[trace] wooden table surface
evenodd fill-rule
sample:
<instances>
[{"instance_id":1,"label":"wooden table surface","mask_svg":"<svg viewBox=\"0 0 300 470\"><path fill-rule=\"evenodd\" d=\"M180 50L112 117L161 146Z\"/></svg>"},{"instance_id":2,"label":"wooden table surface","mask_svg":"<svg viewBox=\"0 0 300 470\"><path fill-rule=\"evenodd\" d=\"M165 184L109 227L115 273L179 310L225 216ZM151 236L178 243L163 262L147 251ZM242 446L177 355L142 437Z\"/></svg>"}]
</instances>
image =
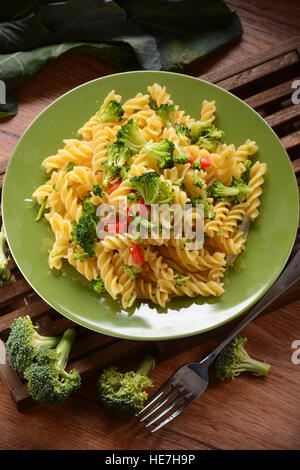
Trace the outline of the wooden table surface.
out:
<instances>
[{"instance_id":1,"label":"wooden table surface","mask_svg":"<svg viewBox=\"0 0 300 470\"><path fill-rule=\"evenodd\" d=\"M158 433L152 435L134 420L124 421L113 416L104 410L97 400L95 384L91 379L85 383L79 392L58 408L35 406L23 413L17 412L4 386L0 381L0 449L192 449L300 449L300 366L291 362L293 340L300 340L300 302L298 301L258 319L244 330L244 334L249 338L248 349L255 357L268 361L271 365L270 376L265 379L244 375L236 380L218 384L212 370L208 391L183 414ZM19 138L30 123L46 106L62 94L85 82L113 72L110 67L87 55L76 53L67 53L54 62L48 64L16 89L20 107L17 116L0 122L0 173L4 171L8 160ZM244 29L243 39L216 52L199 64L191 66L185 72L195 76L220 70L224 67L299 35L300 19L300 5L298 0L253 0L249 1L234 0L226 2L239 13ZM211 340L203 345L158 364L152 374L156 388L182 364L197 360L210 350L215 343Z\"/></svg>"}]
</instances>

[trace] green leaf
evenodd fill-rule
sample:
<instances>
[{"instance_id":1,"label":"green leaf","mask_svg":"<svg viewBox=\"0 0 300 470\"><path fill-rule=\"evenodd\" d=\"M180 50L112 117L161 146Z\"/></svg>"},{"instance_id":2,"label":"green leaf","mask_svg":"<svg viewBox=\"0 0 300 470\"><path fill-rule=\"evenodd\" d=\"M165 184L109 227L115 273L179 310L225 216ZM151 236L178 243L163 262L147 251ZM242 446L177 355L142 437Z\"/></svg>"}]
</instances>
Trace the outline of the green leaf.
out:
<instances>
[{"instance_id":1,"label":"green leaf","mask_svg":"<svg viewBox=\"0 0 300 470\"><path fill-rule=\"evenodd\" d=\"M2 53L17 52L21 50L27 50L42 46L53 42L57 42L55 34L48 30L45 26L35 14L31 14L25 18L16 21L0 23L0 39L1 51Z\"/></svg>"},{"instance_id":2,"label":"green leaf","mask_svg":"<svg viewBox=\"0 0 300 470\"><path fill-rule=\"evenodd\" d=\"M241 35L242 29L237 15L221 0L138 0L73 0L63 1L33 0L0 0L0 19L9 21L0 23L0 79L6 82L7 91L11 90L24 79L33 74L47 62L70 50L82 50L112 65L117 71L134 70L140 68L151 70L180 70L186 65ZM16 101L10 95L8 103L0 107L1 117L16 113Z\"/></svg>"},{"instance_id":3,"label":"green leaf","mask_svg":"<svg viewBox=\"0 0 300 470\"><path fill-rule=\"evenodd\" d=\"M18 104L16 99L12 94L8 93L6 95L6 103L4 104L0 103L0 119L12 116L16 114L18 109Z\"/></svg>"},{"instance_id":4,"label":"green leaf","mask_svg":"<svg viewBox=\"0 0 300 470\"><path fill-rule=\"evenodd\" d=\"M40 16L43 22L48 28L56 33L62 42L76 41L99 42L103 41L125 43L132 47L136 55L139 64L142 68L158 70L161 68L159 52L154 37L144 32L139 26L128 19L125 10L112 1L94 0L72 0L68 2L50 4L40 8Z\"/></svg>"},{"instance_id":5,"label":"green leaf","mask_svg":"<svg viewBox=\"0 0 300 470\"><path fill-rule=\"evenodd\" d=\"M136 65L135 57L129 47L110 44L84 43L66 43L64 44L56 44L39 48L29 51L22 51L11 54L0 54L0 79L14 86L28 76L33 74L43 65L47 62L70 50L81 50L89 53L105 61L109 61L113 66L117 67L121 70L134 69Z\"/></svg>"},{"instance_id":6,"label":"green leaf","mask_svg":"<svg viewBox=\"0 0 300 470\"><path fill-rule=\"evenodd\" d=\"M229 9L225 3L221 0L153 0L149 9L149 0L115 0L119 5L125 9L132 20L156 38L161 58L162 68L168 70L182 69L186 65L206 55L242 34L242 27L239 19L235 12Z\"/></svg>"},{"instance_id":7,"label":"green leaf","mask_svg":"<svg viewBox=\"0 0 300 470\"><path fill-rule=\"evenodd\" d=\"M39 0L0 0L0 20L1 22L9 20L13 20L25 15L29 14L40 2Z\"/></svg>"}]
</instances>

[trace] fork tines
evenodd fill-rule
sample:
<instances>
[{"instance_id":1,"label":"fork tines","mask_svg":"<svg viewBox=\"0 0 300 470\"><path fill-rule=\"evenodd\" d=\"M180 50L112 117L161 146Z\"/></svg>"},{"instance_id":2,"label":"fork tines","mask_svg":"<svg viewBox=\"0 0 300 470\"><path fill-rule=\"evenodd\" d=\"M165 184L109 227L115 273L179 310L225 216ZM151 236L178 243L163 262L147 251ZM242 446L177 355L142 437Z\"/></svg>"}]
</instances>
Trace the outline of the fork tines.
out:
<instances>
[{"instance_id":1,"label":"fork tines","mask_svg":"<svg viewBox=\"0 0 300 470\"><path fill-rule=\"evenodd\" d=\"M194 399L188 391L173 383L170 380L165 383L151 399L147 402L145 406L137 416L142 423L150 418L150 421L146 421L145 427L148 427L159 421L164 417L166 418L151 430L152 433L163 427L177 416L189 406L194 400ZM146 414L146 410L148 410Z\"/></svg>"}]
</instances>

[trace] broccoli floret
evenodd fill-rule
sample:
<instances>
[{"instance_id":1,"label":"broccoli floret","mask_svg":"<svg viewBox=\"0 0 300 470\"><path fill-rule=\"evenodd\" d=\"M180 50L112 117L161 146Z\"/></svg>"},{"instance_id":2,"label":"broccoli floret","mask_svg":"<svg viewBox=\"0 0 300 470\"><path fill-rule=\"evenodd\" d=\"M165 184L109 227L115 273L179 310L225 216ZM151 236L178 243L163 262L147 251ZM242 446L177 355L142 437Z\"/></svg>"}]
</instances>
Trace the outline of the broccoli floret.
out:
<instances>
[{"instance_id":1,"label":"broccoli floret","mask_svg":"<svg viewBox=\"0 0 300 470\"><path fill-rule=\"evenodd\" d=\"M210 131L206 134L204 136L213 141L215 141L220 142L221 140L224 136L224 131L218 129L212 125L211 126Z\"/></svg>"},{"instance_id":2,"label":"broccoli floret","mask_svg":"<svg viewBox=\"0 0 300 470\"><path fill-rule=\"evenodd\" d=\"M215 180L212 187L210 191L213 198L216 199L227 197L231 197L236 196L239 192L238 188L231 187L229 186L225 186L221 181Z\"/></svg>"},{"instance_id":3,"label":"broccoli floret","mask_svg":"<svg viewBox=\"0 0 300 470\"><path fill-rule=\"evenodd\" d=\"M181 153L181 154L174 157L174 163L179 164L184 164L188 163L189 159L185 154Z\"/></svg>"},{"instance_id":4,"label":"broccoli floret","mask_svg":"<svg viewBox=\"0 0 300 470\"><path fill-rule=\"evenodd\" d=\"M46 207L46 205L48 197L45 197L42 202L40 207L36 218L35 221L39 221L42 217L45 211ZM54 188L53 188L54 190L56 189Z\"/></svg>"},{"instance_id":5,"label":"broccoli floret","mask_svg":"<svg viewBox=\"0 0 300 470\"><path fill-rule=\"evenodd\" d=\"M160 175L154 171L150 171L134 177L129 180L132 186L139 194L144 200L145 204L156 204L173 203L172 189L168 183L160 180Z\"/></svg>"},{"instance_id":6,"label":"broccoli floret","mask_svg":"<svg viewBox=\"0 0 300 470\"><path fill-rule=\"evenodd\" d=\"M187 144L189 135L189 131L188 127L184 126L184 124L180 123L176 123L174 126L174 128L178 137L180 142L182 145Z\"/></svg>"},{"instance_id":7,"label":"broccoli floret","mask_svg":"<svg viewBox=\"0 0 300 470\"><path fill-rule=\"evenodd\" d=\"M79 218L78 223L72 222L73 229L71 233L71 237L70 242L75 242L83 249L83 253L80 253L79 256L84 255L91 257L95 256L95 243L97 239L96 228L99 217L96 214L96 207L90 202L91 196L86 196L88 197L83 198L83 215Z\"/></svg>"},{"instance_id":8,"label":"broccoli floret","mask_svg":"<svg viewBox=\"0 0 300 470\"><path fill-rule=\"evenodd\" d=\"M52 349L45 347L40 350L36 357L37 362L30 365L25 371L24 376L28 383L28 391L33 399L43 404L52 405L58 405L64 401L81 386L81 377L77 370L73 370L69 373L65 370L67 363L69 354L76 334L74 329L67 329L56 348Z\"/></svg>"},{"instance_id":9,"label":"broccoli floret","mask_svg":"<svg viewBox=\"0 0 300 470\"><path fill-rule=\"evenodd\" d=\"M73 229L71 233L71 241L75 241L83 250L84 253L91 257L95 256L95 243L97 238L96 231L96 223L94 219L89 216L84 215L79 218L78 222L73 224Z\"/></svg>"},{"instance_id":10,"label":"broccoli floret","mask_svg":"<svg viewBox=\"0 0 300 470\"><path fill-rule=\"evenodd\" d=\"M249 159L247 159L242 162L245 168L245 171L242 173L241 178L246 184L248 184L250 179L250 170L253 164L253 162Z\"/></svg>"},{"instance_id":11,"label":"broccoli floret","mask_svg":"<svg viewBox=\"0 0 300 470\"><path fill-rule=\"evenodd\" d=\"M155 113L158 109L158 107L156 102L150 95L149 100L149 107L155 111Z\"/></svg>"},{"instance_id":12,"label":"broccoli floret","mask_svg":"<svg viewBox=\"0 0 300 470\"><path fill-rule=\"evenodd\" d=\"M8 258L5 253L6 249L6 237L4 232L4 228L3 224L1 229L0 236L0 287L4 285L10 278L10 270L8 264Z\"/></svg>"},{"instance_id":13,"label":"broccoli floret","mask_svg":"<svg viewBox=\"0 0 300 470\"><path fill-rule=\"evenodd\" d=\"M101 199L104 195L104 191L101 185L97 184L95 184L94 186L93 184L93 189L92 191L95 196L99 196Z\"/></svg>"},{"instance_id":14,"label":"broccoli floret","mask_svg":"<svg viewBox=\"0 0 300 470\"><path fill-rule=\"evenodd\" d=\"M26 368L30 366L41 347L46 346L50 348L55 348L60 341L60 337L48 337L39 335L36 331L37 327L33 325L29 316L16 318L11 326L11 331L8 339L6 343L6 351L11 366L16 370L20 372L24 372Z\"/></svg>"},{"instance_id":15,"label":"broccoli floret","mask_svg":"<svg viewBox=\"0 0 300 470\"><path fill-rule=\"evenodd\" d=\"M94 292L98 294L102 294L102 293L106 292L105 286L104 285L104 281L101 279L92 279L91 282L91 288Z\"/></svg>"},{"instance_id":16,"label":"broccoli floret","mask_svg":"<svg viewBox=\"0 0 300 470\"><path fill-rule=\"evenodd\" d=\"M143 407L144 403L148 396L144 389L153 386L152 380L147 377L148 373L152 370L155 364L155 360L150 356L146 356L142 362L138 366L135 370L126 373L122 373L118 371L117 367L111 367L104 369L98 380L98 387L99 395L105 407L122 417L127 418L134 417Z\"/></svg>"},{"instance_id":17,"label":"broccoli floret","mask_svg":"<svg viewBox=\"0 0 300 470\"><path fill-rule=\"evenodd\" d=\"M67 166L67 172L68 172L72 171L74 167L74 163L73 162L69 162Z\"/></svg>"},{"instance_id":18,"label":"broccoli floret","mask_svg":"<svg viewBox=\"0 0 300 470\"><path fill-rule=\"evenodd\" d=\"M91 218L96 222L98 221L98 217L96 215L96 207L92 204L91 200L91 196L87 196L82 199L82 201L83 215L87 216Z\"/></svg>"},{"instance_id":19,"label":"broccoli floret","mask_svg":"<svg viewBox=\"0 0 300 470\"><path fill-rule=\"evenodd\" d=\"M196 170L200 171L202 169L201 166L200 162L198 161L194 161L192 165L192 167L195 171Z\"/></svg>"},{"instance_id":20,"label":"broccoli floret","mask_svg":"<svg viewBox=\"0 0 300 470\"><path fill-rule=\"evenodd\" d=\"M165 138L162 141L153 143L148 143L144 148L149 155L157 160L158 167L161 169L171 168L174 166L173 155L174 150L175 146L172 142Z\"/></svg>"},{"instance_id":21,"label":"broccoli floret","mask_svg":"<svg viewBox=\"0 0 300 470\"><path fill-rule=\"evenodd\" d=\"M195 121L188 125L189 132L192 144L196 143L203 147L211 145L214 148L220 141L224 137L224 132L216 128L208 121ZM200 139L202 137L205 139Z\"/></svg>"},{"instance_id":22,"label":"broccoli floret","mask_svg":"<svg viewBox=\"0 0 300 470\"><path fill-rule=\"evenodd\" d=\"M156 112L158 116L160 116L162 120L167 127L169 127L172 125L175 115L175 109L174 105L168 104L161 104Z\"/></svg>"},{"instance_id":23,"label":"broccoli floret","mask_svg":"<svg viewBox=\"0 0 300 470\"><path fill-rule=\"evenodd\" d=\"M143 135L141 133L139 129L139 125L137 120L130 119L127 123L123 125L117 134L117 139L122 142L126 145L134 152L139 152L140 150L147 142Z\"/></svg>"},{"instance_id":24,"label":"broccoli floret","mask_svg":"<svg viewBox=\"0 0 300 470\"><path fill-rule=\"evenodd\" d=\"M258 376L267 376L270 368L269 364L251 358L243 347L248 338L244 338L239 335L230 342L227 347L223 349L223 350L217 358L216 363L216 375L218 379L222 381L228 378L232 378L233 379L243 372L248 371Z\"/></svg>"},{"instance_id":25,"label":"broccoli floret","mask_svg":"<svg viewBox=\"0 0 300 470\"><path fill-rule=\"evenodd\" d=\"M215 150L218 143L218 142L214 140L210 140L209 138L202 136L198 139L197 143L200 147L207 150L211 152Z\"/></svg>"},{"instance_id":26,"label":"broccoli floret","mask_svg":"<svg viewBox=\"0 0 300 470\"><path fill-rule=\"evenodd\" d=\"M176 150L177 154L173 156L173 163L180 164L184 164L188 163L190 159L189 158L182 150L178 145L179 144L175 143L174 146Z\"/></svg>"},{"instance_id":27,"label":"broccoli floret","mask_svg":"<svg viewBox=\"0 0 300 470\"><path fill-rule=\"evenodd\" d=\"M179 164L184 164L188 163L189 159L184 153L181 153L181 154L174 156L174 163Z\"/></svg>"},{"instance_id":28,"label":"broccoli floret","mask_svg":"<svg viewBox=\"0 0 300 470\"><path fill-rule=\"evenodd\" d=\"M199 177L198 172L198 170L196 170L193 176L193 184L197 187L201 189L203 186L203 180Z\"/></svg>"},{"instance_id":29,"label":"broccoli floret","mask_svg":"<svg viewBox=\"0 0 300 470\"><path fill-rule=\"evenodd\" d=\"M84 251L74 251L73 249L73 259L76 260L84 261L85 260L88 258L88 254L83 252Z\"/></svg>"},{"instance_id":30,"label":"broccoli floret","mask_svg":"<svg viewBox=\"0 0 300 470\"><path fill-rule=\"evenodd\" d=\"M185 276L187 277L177 278L176 279L176 283L175 281L176 286L184 286L186 285L186 281L188 280L190 276Z\"/></svg>"},{"instance_id":31,"label":"broccoli floret","mask_svg":"<svg viewBox=\"0 0 300 470\"><path fill-rule=\"evenodd\" d=\"M213 220L215 219L216 215L215 211L213 210L213 206L209 200L199 197L191 197L192 204L195 205L200 204L204 206L204 217Z\"/></svg>"},{"instance_id":32,"label":"broccoli floret","mask_svg":"<svg viewBox=\"0 0 300 470\"><path fill-rule=\"evenodd\" d=\"M136 215L132 218L131 223L134 225L137 232L140 232L142 227L143 227L148 230L151 230L154 225L154 224L151 223L147 218L140 215Z\"/></svg>"},{"instance_id":33,"label":"broccoli floret","mask_svg":"<svg viewBox=\"0 0 300 470\"><path fill-rule=\"evenodd\" d=\"M110 182L111 178L116 178L119 174L121 169L132 155L131 149L123 142L118 140L114 143L108 147L107 156L104 167L104 176L103 181L104 187Z\"/></svg>"},{"instance_id":34,"label":"broccoli floret","mask_svg":"<svg viewBox=\"0 0 300 470\"><path fill-rule=\"evenodd\" d=\"M189 136L191 140L192 144L196 143L200 136L203 136L208 134L213 126L212 125L209 121L194 121L188 125L189 132Z\"/></svg>"},{"instance_id":35,"label":"broccoli floret","mask_svg":"<svg viewBox=\"0 0 300 470\"><path fill-rule=\"evenodd\" d=\"M123 179L121 180L125 180L128 179L128 173L131 167L131 165L126 165L128 166L125 166L121 168L119 173L121 178Z\"/></svg>"},{"instance_id":36,"label":"broccoli floret","mask_svg":"<svg viewBox=\"0 0 300 470\"><path fill-rule=\"evenodd\" d=\"M253 188L247 185L243 179L244 178L238 178L240 179L233 178L232 187L238 189L239 191L239 193L235 196L234 201L235 204L238 204L244 200L247 195L252 193L253 192Z\"/></svg>"},{"instance_id":37,"label":"broccoli floret","mask_svg":"<svg viewBox=\"0 0 300 470\"><path fill-rule=\"evenodd\" d=\"M240 202L244 199L246 195L252 193L253 189L245 184L245 182L241 179L237 180L233 180L232 186L225 186L222 182L215 180L211 189L211 194L214 199L220 199L228 197L233 197L235 200L235 202Z\"/></svg>"},{"instance_id":38,"label":"broccoli floret","mask_svg":"<svg viewBox=\"0 0 300 470\"><path fill-rule=\"evenodd\" d=\"M123 264L122 266L124 270L128 275L130 279L134 280L137 279L138 275L136 268L133 268L135 267L129 265Z\"/></svg>"},{"instance_id":39,"label":"broccoli floret","mask_svg":"<svg viewBox=\"0 0 300 470\"><path fill-rule=\"evenodd\" d=\"M97 119L101 122L120 121L121 121L124 111L121 105L115 100L110 100L102 105L100 109L96 114Z\"/></svg>"}]
</instances>

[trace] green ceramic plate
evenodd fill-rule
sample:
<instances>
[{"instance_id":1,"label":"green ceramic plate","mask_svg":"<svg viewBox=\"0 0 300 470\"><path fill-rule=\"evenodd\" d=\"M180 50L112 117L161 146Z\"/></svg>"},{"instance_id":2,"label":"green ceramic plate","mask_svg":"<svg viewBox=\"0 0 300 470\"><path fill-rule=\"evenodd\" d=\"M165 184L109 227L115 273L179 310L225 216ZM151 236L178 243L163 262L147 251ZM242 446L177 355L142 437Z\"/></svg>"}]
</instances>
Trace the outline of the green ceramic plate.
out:
<instances>
[{"instance_id":1,"label":"green ceramic plate","mask_svg":"<svg viewBox=\"0 0 300 470\"><path fill-rule=\"evenodd\" d=\"M3 216L10 249L23 275L42 298L63 315L84 326L109 335L138 339L167 339L188 336L208 330L227 322L243 312L260 298L276 279L284 266L293 245L298 223L298 192L295 178L289 159L278 138L260 116L244 103L229 93L209 83L183 75L163 72L140 71L112 75L85 84L69 92L50 105L29 127L18 144L10 161L6 174L3 191ZM202 99L217 100L217 118L216 125L226 132L226 142L240 145L248 138L255 139L261 149L255 157L269 165L265 182L259 217L253 226L248 239L246 251L240 256L235 269L227 273L225 280L225 294L219 298L200 299L180 298L174 299L166 309L157 308L145 302L141 303L129 314L107 295L99 299L92 294L83 279L70 267L58 275L49 270L47 260L47 253L53 237L46 221L34 222L37 210L28 202L34 189L45 181L45 174L41 167L42 160L47 156L55 153L62 145L62 139L76 137L76 131L98 108L106 94L114 88L124 100L146 90L146 86L155 82L165 85L176 103L189 114L198 118Z\"/></svg>"}]
</instances>

